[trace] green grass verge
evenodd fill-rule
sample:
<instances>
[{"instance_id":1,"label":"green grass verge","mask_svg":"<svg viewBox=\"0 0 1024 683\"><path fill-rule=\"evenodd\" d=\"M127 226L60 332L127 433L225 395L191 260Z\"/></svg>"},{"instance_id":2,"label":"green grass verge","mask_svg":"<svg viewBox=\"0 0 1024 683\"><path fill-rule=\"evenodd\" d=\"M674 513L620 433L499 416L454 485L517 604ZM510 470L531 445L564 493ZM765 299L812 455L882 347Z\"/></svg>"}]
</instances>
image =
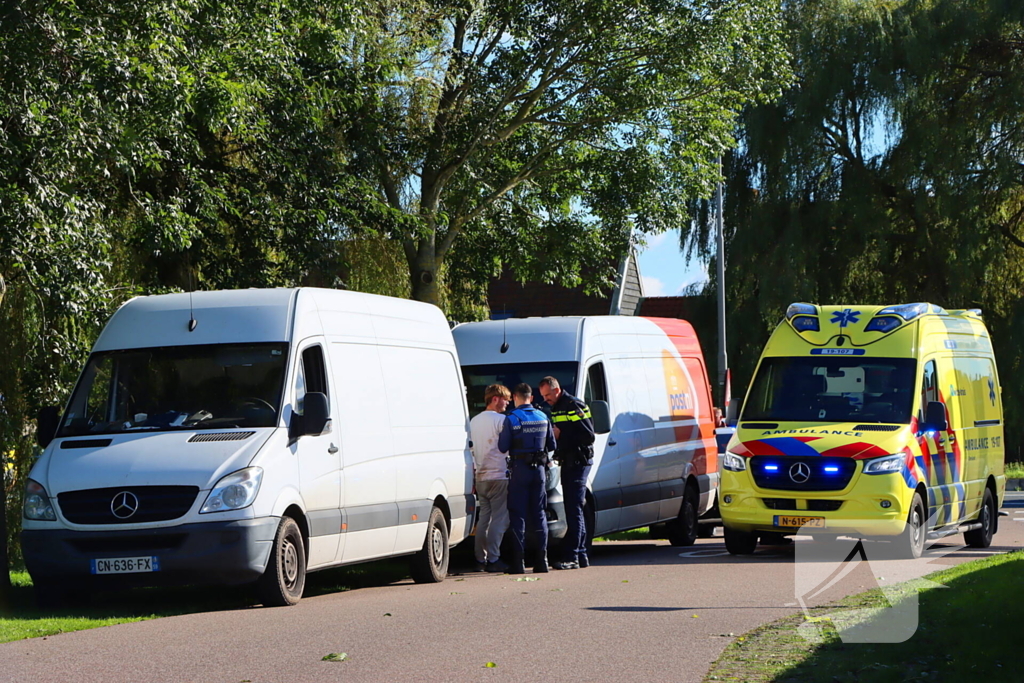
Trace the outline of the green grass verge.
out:
<instances>
[{"instance_id":1,"label":"green grass verge","mask_svg":"<svg viewBox=\"0 0 1024 683\"><path fill-rule=\"evenodd\" d=\"M826 626L823 643L817 644L807 641L797 631L805 621L845 610L887 607L886 597L877 589L847 598L834 605L787 617L743 635L730 644L706 676L704 681L742 681L752 683L895 683L905 681L1020 680L1019 660L1020 646L1020 605L1024 597L1024 553L1016 552L964 563L925 577L944 586L925 589L919 595L919 628L905 643L889 644L843 643L834 629ZM874 618L886 619L884 611Z\"/></svg>"},{"instance_id":2,"label":"green grass verge","mask_svg":"<svg viewBox=\"0 0 1024 683\"><path fill-rule=\"evenodd\" d=\"M651 538L648 526L627 531L613 533L602 537L594 538L594 542L611 541L623 541L648 540Z\"/></svg>"},{"instance_id":3,"label":"green grass verge","mask_svg":"<svg viewBox=\"0 0 1024 683\"><path fill-rule=\"evenodd\" d=\"M1020 462L1005 463L1005 474L1007 478L1024 478L1024 463Z\"/></svg>"},{"instance_id":4,"label":"green grass verge","mask_svg":"<svg viewBox=\"0 0 1024 683\"><path fill-rule=\"evenodd\" d=\"M13 586L11 608L7 613L0 613L0 643L118 624L183 614L246 608L256 604L250 587L193 587L104 591L85 604L58 609L41 610L35 607L31 578L26 572L12 572ZM341 592L358 588L386 585L409 577L408 562L404 559L395 559L312 573L307 578L305 597Z\"/></svg>"}]
</instances>

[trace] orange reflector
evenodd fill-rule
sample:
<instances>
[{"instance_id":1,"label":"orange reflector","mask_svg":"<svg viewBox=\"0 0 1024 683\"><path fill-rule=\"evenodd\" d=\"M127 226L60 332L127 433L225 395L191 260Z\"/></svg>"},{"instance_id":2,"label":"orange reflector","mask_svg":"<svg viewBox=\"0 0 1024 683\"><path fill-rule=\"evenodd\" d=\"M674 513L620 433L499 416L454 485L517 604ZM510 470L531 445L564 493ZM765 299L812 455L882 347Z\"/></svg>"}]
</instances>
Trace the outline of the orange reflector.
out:
<instances>
[{"instance_id":1,"label":"orange reflector","mask_svg":"<svg viewBox=\"0 0 1024 683\"><path fill-rule=\"evenodd\" d=\"M412 521L414 521L418 520L418 515L414 514L412 516Z\"/></svg>"},{"instance_id":2,"label":"orange reflector","mask_svg":"<svg viewBox=\"0 0 1024 683\"><path fill-rule=\"evenodd\" d=\"M342 523L341 526L342 531L348 530L347 529L347 523Z\"/></svg>"}]
</instances>

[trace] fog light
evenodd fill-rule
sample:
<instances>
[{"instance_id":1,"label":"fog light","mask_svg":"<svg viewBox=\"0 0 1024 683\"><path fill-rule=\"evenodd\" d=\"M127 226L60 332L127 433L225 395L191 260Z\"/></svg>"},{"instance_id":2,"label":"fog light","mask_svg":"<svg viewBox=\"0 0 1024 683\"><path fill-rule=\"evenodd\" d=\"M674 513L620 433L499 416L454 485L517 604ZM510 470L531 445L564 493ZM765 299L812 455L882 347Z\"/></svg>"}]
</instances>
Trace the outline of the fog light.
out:
<instances>
[{"instance_id":1,"label":"fog light","mask_svg":"<svg viewBox=\"0 0 1024 683\"><path fill-rule=\"evenodd\" d=\"M727 504L731 504L732 500L732 496L730 495L725 495L723 498L724 503Z\"/></svg>"},{"instance_id":2,"label":"fog light","mask_svg":"<svg viewBox=\"0 0 1024 683\"><path fill-rule=\"evenodd\" d=\"M887 500L880 501L880 505L883 509L887 509L891 507L891 502Z\"/></svg>"}]
</instances>

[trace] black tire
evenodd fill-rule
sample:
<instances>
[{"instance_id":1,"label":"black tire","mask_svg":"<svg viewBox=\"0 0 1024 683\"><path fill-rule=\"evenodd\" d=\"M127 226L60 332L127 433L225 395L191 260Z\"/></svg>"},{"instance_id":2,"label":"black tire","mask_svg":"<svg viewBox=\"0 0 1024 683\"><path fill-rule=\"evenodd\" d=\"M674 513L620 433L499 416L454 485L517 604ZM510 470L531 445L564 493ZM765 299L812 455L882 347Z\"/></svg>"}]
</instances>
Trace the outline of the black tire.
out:
<instances>
[{"instance_id":1,"label":"black tire","mask_svg":"<svg viewBox=\"0 0 1024 683\"><path fill-rule=\"evenodd\" d=\"M698 531L698 494L694 486L686 486L678 518L667 525L667 537L671 545L677 547L693 545L697 539Z\"/></svg>"},{"instance_id":2,"label":"black tire","mask_svg":"<svg viewBox=\"0 0 1024 683\"><path fill-rule=\"evenodd\" d=\"M261 603L267 607L296 605L302 597L306 579L306 553L301 531L295 520L289 517L283 517L276 533L271 554L263 575L257 583L257 592Z\"/></svg>"},{"instance_id":3,"label":"black tire","mask_svg":"<svg viewBox=\"0 0 1024 683\"><path fill-rule=\"evenodd\" d=\"M744 532L724 527L724 536L726 548L731 555L749 555L754 553L756 549L758 541L758 534L751 532Z\"/></svg>"},{"instance_id":4,"label":"black tire","mask_svg":"<svg viewBox=\"0 0 1024 683\"><path fill-rule=\"evenodd\" d=\"M38 608L44 610L58 610L75 606L88 605L90 598L88 592L70 587L64 583L43 580L39 581L33 580L33 589L35 601Z\"/></svg>"},{"instance_id":5,"label":"black tire","mask_svg":"<svg viewBox=\"0 0 1024 683\"><path fill-rule=\"evenodd\" d=\"M978 519L982 524L981 528L970 531L964 533L964 540L968 546L978 548L988 548L991 544L996 528L996 521L998 512L992 490L986 487Z\"/></svg>"},{"instance_id":6,"label":"black tire","mask_svg":"<svg viewBox=\"0 0 1024 683\"><path fill-rule=\"evenodd\" d=\"M927 536L927 518L925 506L919 493L915 493L908 514L907 522L903 531L895 541L893 556L898 559L918 559L923 553Z\"/></svg>"},{"instance_id":7,"label":"black tire","mask_svg":"<svg viewBox=\"0 0 1024 683\"><path fill-rule=\"evenodd\" d=\"M413 580L417 583L437 583L443 581L448 572L449 560L448 528L442 511L435 506L432 510L428 519L427 531L423 547L411 558L410 569Z\"/></svg>"}]
</instances>

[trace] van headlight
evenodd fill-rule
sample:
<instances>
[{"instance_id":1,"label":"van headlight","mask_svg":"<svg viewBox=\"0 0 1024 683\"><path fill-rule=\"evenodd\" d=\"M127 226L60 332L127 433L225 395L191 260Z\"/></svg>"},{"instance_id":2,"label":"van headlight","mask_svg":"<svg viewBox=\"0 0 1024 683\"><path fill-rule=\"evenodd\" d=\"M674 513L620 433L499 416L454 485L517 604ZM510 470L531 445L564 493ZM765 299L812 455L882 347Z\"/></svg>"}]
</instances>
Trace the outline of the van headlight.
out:
<instances>
[{"instance_id":1,"label":"van headlight","mask_svg":"<svg viewBox=\"0 0 1024 683\"><path fill-rule=\"evenodd\" d=\"M726 451L723 457L722 463L724 468L730 471L743 471L747 469L746 458L743 457L729 451Z\"/></svg>"},{"instance_id":2,"label":"van headlight","mask_svg":"<svg viewBox=\"0 0 1024 683\"><path fill-rule=\"evenodd\" d=\"M892 473L901 471L905 462L906 458L905 454L900 453L876 458L865 461L863 472L871 475Z\"/></svg>"},{"instance_id":3,"label":"van headlight","mask_svg":"<svg viewBox=\"0 0 1024 683\"><path fill-rule=\"evenodd\" d=\"M252 504L258 492L262 478L263 472L262 468L256 467L252 467L237 471L222 478L210 492L205 503L199 513L217 512L241 509Z\"/></svg>"},{"instance_id":4,"label":"van headlight","mask_svg":"<svg viewBox=\"0 0 1024 683\"><path fill-rule=\"evenodd\" d=\"M34 480L28 479L26 486L26 492L23 510L24 517L29 520L48 521L56 521L56 515L54 509L50 503L48 495L44 487Z\"/></svg>"}]
</instances>

